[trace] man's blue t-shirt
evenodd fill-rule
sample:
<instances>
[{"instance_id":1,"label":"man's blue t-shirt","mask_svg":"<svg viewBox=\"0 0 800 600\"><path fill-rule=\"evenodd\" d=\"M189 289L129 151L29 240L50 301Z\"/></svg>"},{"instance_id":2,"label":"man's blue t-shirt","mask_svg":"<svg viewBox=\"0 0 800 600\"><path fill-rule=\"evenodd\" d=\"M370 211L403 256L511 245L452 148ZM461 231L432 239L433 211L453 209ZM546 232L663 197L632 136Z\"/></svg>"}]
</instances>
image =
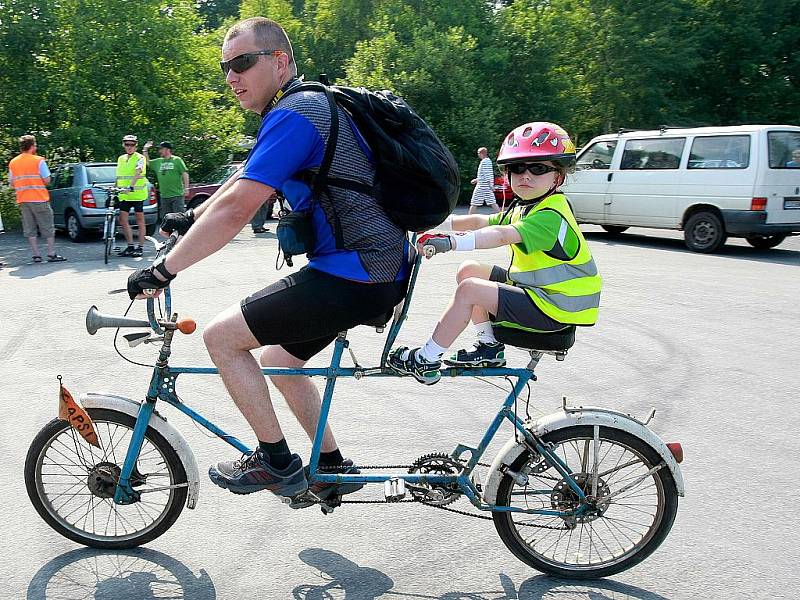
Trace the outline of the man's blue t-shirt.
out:
<instances>
[{"instance_id":1,"label":"man's blue t-shirt","mask_svg":"<svg viewBox=\"0 0 800 600\"><path fill-rule=\"evenodd\" d=\"M318 169L322 163L330 127L330 109L324 94L313 92L298 92L285 97L264 118L257 137L257 141L246 162L241 177L259 182L281 191L293 210L311 210L316 237L314 249L309 258L309 267L343 278L364 282L388 282L402 280L408 276L408 245L405 233L389 220L374 198L362 193L331 187L315 201L308 183L298 178L303 171ZM372 186L375 176L368 147L348 116L340 108L338 142L329 176L351 179ZM333 224L338 218L343 247L337 248Z\"/></svg>"}]
</instances>

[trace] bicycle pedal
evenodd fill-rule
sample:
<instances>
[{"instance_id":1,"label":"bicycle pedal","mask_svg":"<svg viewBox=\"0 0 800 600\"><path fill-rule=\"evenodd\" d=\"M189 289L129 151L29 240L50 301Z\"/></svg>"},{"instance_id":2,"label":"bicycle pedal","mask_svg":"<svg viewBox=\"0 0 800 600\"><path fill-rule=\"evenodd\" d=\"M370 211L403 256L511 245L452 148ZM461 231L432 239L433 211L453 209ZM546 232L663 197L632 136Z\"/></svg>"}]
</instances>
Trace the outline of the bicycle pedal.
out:
<instances>
[{"instance_id":1,"label":"bicycle pedal","mask_svg":"<svg viewBox=\"0 0 800 600\"><path fill-rule=\"evenodd\" d=\"M291 498L282 498L282 502L286 504L291 508L296 510L299 509L306 508L315 504L321 504L322 500L315 494L309 490L306 490Z\"/></svg>"}]
</instances>

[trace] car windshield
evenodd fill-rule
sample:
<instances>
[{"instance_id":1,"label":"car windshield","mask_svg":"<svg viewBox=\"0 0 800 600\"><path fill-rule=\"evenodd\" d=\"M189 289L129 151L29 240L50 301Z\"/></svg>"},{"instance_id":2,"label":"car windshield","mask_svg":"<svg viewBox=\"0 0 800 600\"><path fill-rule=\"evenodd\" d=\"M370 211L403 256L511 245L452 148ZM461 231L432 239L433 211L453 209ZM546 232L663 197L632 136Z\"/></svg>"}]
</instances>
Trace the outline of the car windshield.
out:
<instances>
[{"instance_id":1,"label":"car windshield","mask_svg":"<svg viewBox=\"0 0 800 600\"><path fill-rule=\"evenodd\" d=\"M207 178L210 183L221 184L225 182L238 168L236 165L226 165L221 167L215 171Z\"/></svg>"},{"instance_id":2,"label":"car windshield","mask_svg":"<svg viewBox=\"0 0 800 600\"><path fill-rule=\"evenodd\" d=\"M90 183L109 183L114 184L116 180L116 166L112 165L95 165L86 167L87 179Z\"/></svg>"}]
</instances>

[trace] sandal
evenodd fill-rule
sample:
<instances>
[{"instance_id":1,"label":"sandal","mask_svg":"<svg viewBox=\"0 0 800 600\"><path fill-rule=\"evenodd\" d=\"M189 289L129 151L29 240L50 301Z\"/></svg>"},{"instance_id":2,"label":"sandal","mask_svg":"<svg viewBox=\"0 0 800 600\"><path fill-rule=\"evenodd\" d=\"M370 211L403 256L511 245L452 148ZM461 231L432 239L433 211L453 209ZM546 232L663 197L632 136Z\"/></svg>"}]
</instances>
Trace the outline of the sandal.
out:
<instances>
[{"instance_id":1,"label":"sandal","mask_svg":"<svg viewBox=\"0 0 800 600\"><path fill-rule=\"evenodd\" d=\"M66 258L62 256L57 254L52 254L54 255L47 255L47 262L60 262L68 260ZM38 262L41 262L41 258L40 258Z\"/></svg>"},{"instance_id":2,"label":"sandal","mask_svg":"<svg viewBox=\"0 0 800 600\"><path fill-rule=\"evenodd\" d=\"M37 255L32 257L34 263L41 263L42 261L42 257Z\"/></svg>"}]
</instances>

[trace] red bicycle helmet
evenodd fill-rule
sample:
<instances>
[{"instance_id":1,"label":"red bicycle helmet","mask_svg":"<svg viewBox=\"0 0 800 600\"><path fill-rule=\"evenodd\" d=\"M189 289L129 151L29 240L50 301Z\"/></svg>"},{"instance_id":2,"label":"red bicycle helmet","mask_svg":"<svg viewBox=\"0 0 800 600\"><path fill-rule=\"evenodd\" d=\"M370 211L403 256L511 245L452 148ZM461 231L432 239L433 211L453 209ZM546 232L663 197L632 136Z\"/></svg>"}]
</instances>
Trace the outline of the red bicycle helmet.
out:
<instances>
[{"instance_id":1,"label":"red bicycle helmet","mask_svg":"<svg viewBox=\"0 0 800 600\"><path fill-rule=\"evenodd\" d=\"M545 122L532 122L517 127L506 136L502 145L496 162L501 165L522 162L531 162L552 161L568 169L574 166L576 155L575 147L566 131L556 124Z\"/></svg>"}]
</instances>

